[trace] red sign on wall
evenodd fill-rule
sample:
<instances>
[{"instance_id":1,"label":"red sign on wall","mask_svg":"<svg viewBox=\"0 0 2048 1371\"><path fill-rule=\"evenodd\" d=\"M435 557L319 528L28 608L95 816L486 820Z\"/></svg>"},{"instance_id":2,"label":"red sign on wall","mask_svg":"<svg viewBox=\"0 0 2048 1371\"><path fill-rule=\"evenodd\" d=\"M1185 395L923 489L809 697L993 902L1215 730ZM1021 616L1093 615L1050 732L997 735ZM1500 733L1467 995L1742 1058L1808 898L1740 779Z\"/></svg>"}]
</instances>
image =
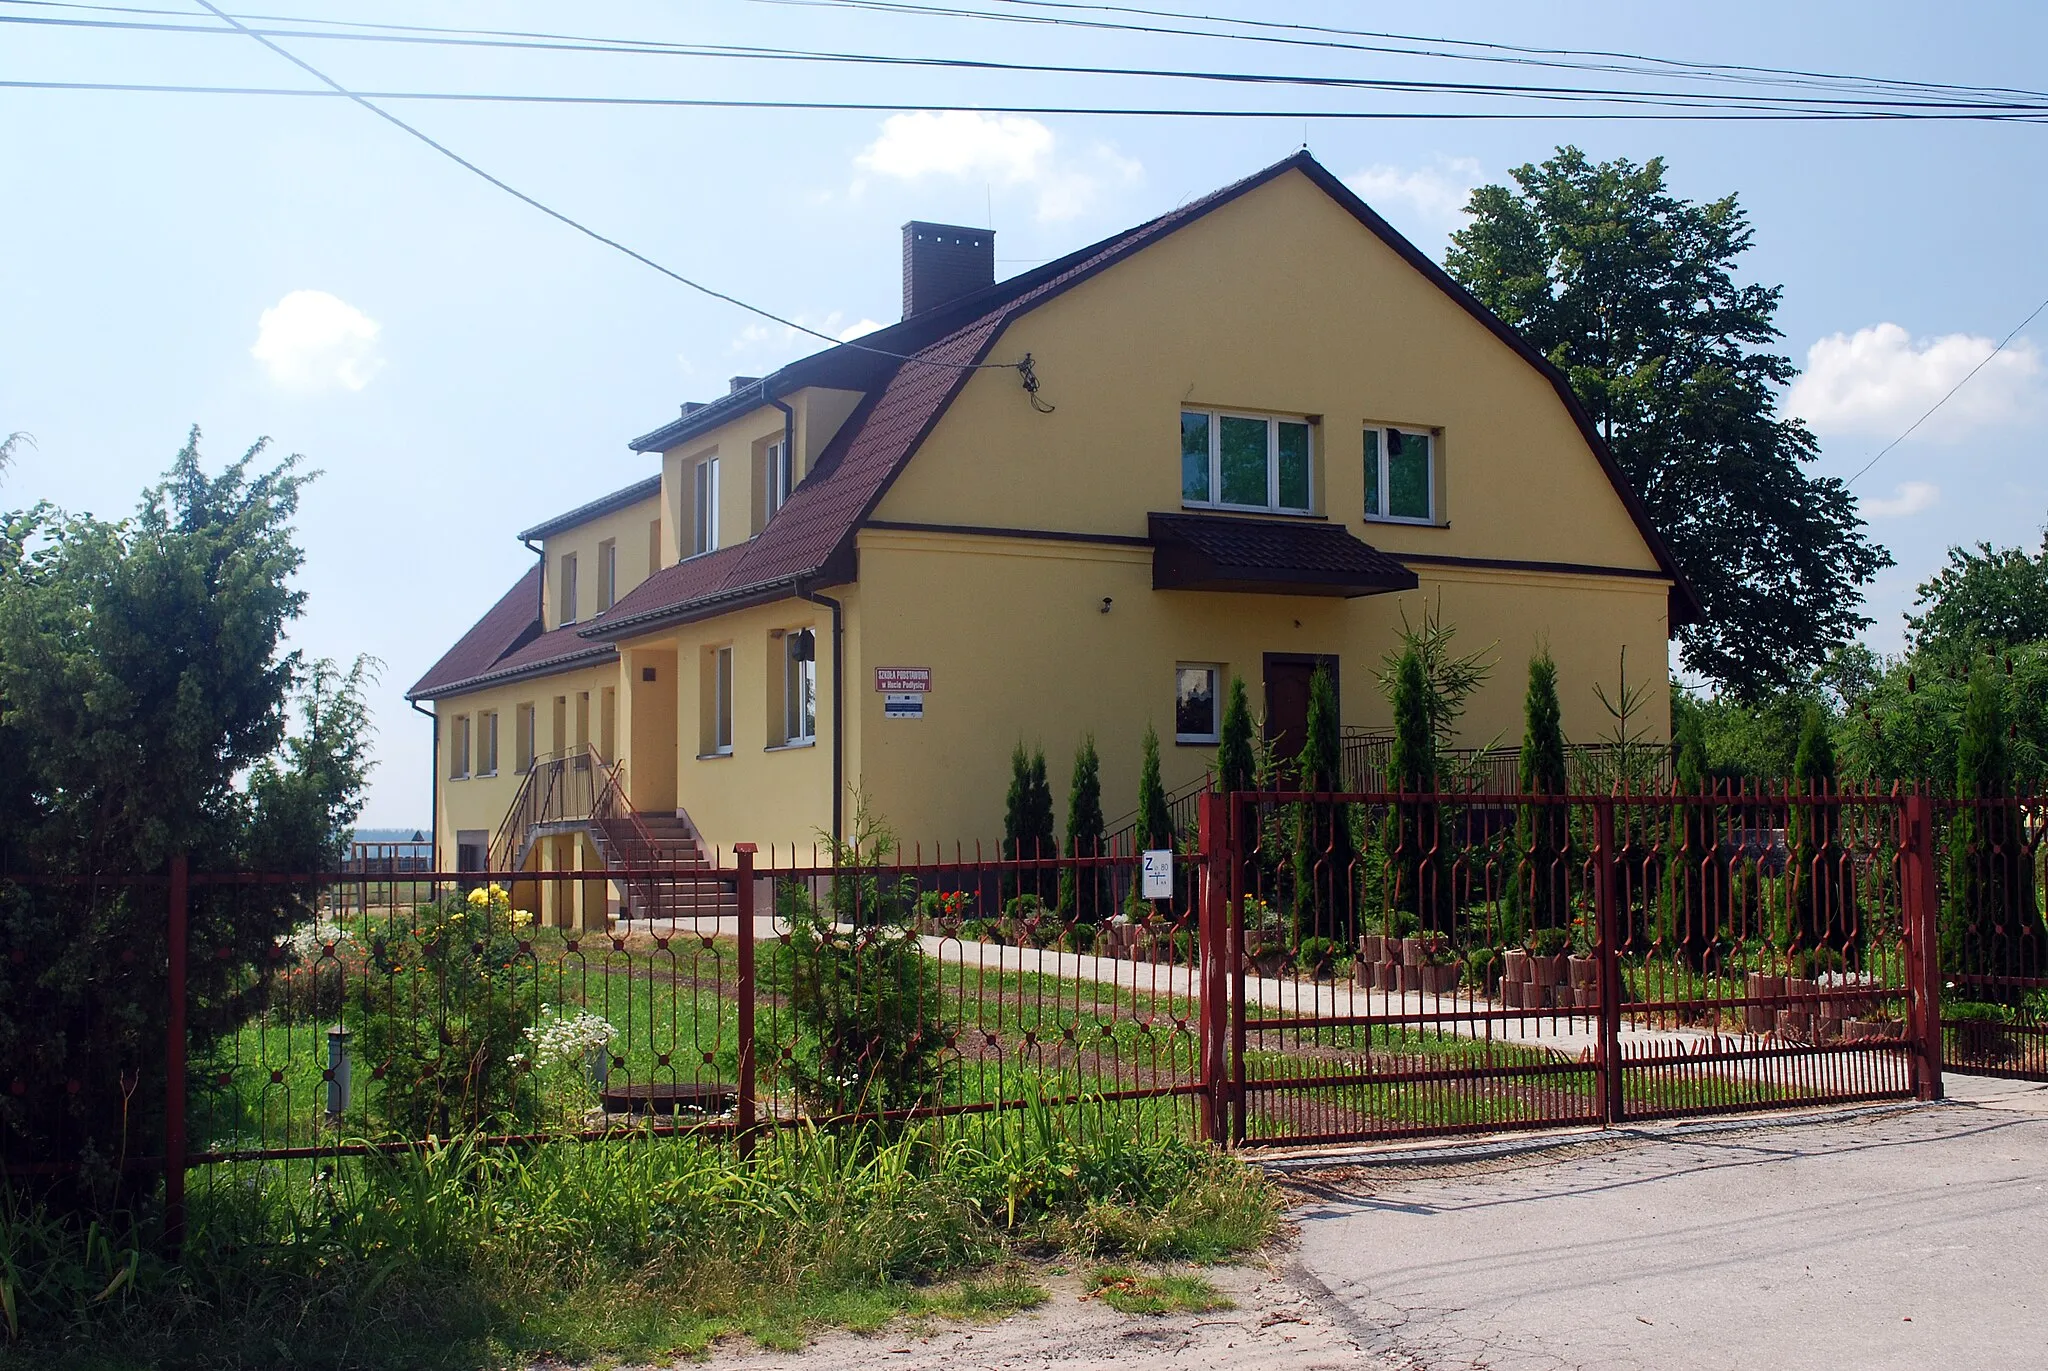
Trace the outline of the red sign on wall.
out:
<instances>
[{"instance_id":1,"label":"red sign on wall","mask_svg":"<svg viewBox=\"0 0 2048 1371\"><path fill-rule=\"evenodd\" d=\"M930 667L876 667L875 672L875 690L885 693L929 693L932 688Z\"/></svg>"}]
</instances>

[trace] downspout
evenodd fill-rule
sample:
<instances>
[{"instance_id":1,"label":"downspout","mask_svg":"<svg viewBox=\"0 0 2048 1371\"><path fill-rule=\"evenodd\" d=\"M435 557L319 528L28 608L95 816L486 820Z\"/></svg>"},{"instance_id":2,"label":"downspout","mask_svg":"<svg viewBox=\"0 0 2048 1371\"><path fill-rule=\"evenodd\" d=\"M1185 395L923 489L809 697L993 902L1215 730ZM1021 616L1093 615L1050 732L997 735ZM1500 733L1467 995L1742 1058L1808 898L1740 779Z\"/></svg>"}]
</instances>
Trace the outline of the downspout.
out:
<instances>
[{"instance_id":1,"label":"downspout","mask_svg":"<svg viewBox=\"0 0 2048 1371\"><path fill-rule=\"evenodd\" d=\"M438 869L438 788L440 760L438 751L439 733L439 718L437 710L422 709L417 700L408 700L410 707L415 711L428 717L432 724L432 754L430 764L430 824L429 833L432 851L430 866Z\"/></svg>"},{"instance_id":2,"label":"downspout","mask_svg":"<svg viewBox=\"0 0 2048 1371\"><path fill-rule=\"evenodd\" d=\"M799 581L795 587L799 598L829 608L832 619L832 686L833 690L832 749L832 833L835 850L835 862L843 844L844 753L844 722L845 716L843 606L841 601L807 591Z\"/></svg>"},{"instance_id":3,"label":"downspout","mask_svg":"<svg viewBox=\"0 0 2048 1371\"><path fill-rule=\"evenodd\" d=\"M545 632L545 621L546 563L544 547L537 547L529 538L520 538L521 544L536 555L540 571L537 586L536 611L536 620Z\"/></svg>"},{"instance_id":4,"label":"downspout","mask_svg":"<svg viewBox=\"0 0 2048 1371\"><path fill-rule=\"evenodd\" d=\"M781 411L784 418L784 448L785 458L793 472L796 466L794 454L794 415L793 408L777 397L769 388L768 380L764 378L760 384L762 400ZM773 486L772 473L770 473L770 485Z\"/></svg>"}]
</instances>

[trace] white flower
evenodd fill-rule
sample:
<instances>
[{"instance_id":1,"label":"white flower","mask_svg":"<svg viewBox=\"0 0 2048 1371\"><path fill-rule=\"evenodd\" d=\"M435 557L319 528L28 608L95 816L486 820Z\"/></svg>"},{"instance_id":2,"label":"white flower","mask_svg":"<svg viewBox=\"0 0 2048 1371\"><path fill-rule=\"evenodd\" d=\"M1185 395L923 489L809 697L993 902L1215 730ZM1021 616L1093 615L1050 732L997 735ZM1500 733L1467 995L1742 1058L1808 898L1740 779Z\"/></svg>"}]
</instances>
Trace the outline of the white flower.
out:
<instances>
[{"instance_id":1,"label":"white flower","mask_svg":"<svg viewBox=\"0 0 2048 1371\"><path fill-rule=\"evenodd\" d=\"M604 1018L581 1010L572 1016L556 1016L552 1006L542 1006L542 1023L522 1031L532 1045L535 1059L543 1067L586 1060L592 1053L609 1048L617 1035L617 1028Z\"/></svg>"}]
</instances>

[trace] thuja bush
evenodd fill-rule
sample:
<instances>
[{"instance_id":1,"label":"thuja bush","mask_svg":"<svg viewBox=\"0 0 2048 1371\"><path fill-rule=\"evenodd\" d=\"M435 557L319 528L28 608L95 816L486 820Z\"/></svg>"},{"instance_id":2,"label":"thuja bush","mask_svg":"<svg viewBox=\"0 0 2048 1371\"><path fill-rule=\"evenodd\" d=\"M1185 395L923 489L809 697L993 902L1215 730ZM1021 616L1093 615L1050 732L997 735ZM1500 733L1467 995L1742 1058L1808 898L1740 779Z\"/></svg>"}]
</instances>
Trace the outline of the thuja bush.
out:
<instances>
[{"instance_id":1,"label":"thuja bush","mask_svg":"<svg viewBox=\"0 0 2048 1371\"><path fill-rule=\"evenodd\" d=\"M522 1083L531 1062L527 1029L539 1020L540 1000L533 956L521 947L521 934L532 921L530 912L513 909L504 888L494 884L416 908L411 922L369 939L370 984L349 1002L349 1021L363 1061L376 1084L374 1097L383 1125L394 1134L416 1138L498 1126L516 1118L522 1103Z\"/></svg>"},{"instance_id":2,"label":"thuja bush","mask_svg":"<svg viewBox=\"0 0 2048 1371\"><path fill-rule=\"evenodd\" d=\"M785 881L777 893L777 911L790 931L768 968L770 983L787 992L800 1039L784 1070L809 1108L823 1115L898 1110L936 1101L945 1042L938 1016L939 978L937 963L923 954L913 922L920 895L914 878L884 874L879 868L896 843L888 827L857 808L852 839L834 845L835 876L822 900L801 882Z\"/></svg>"}]
</instances>

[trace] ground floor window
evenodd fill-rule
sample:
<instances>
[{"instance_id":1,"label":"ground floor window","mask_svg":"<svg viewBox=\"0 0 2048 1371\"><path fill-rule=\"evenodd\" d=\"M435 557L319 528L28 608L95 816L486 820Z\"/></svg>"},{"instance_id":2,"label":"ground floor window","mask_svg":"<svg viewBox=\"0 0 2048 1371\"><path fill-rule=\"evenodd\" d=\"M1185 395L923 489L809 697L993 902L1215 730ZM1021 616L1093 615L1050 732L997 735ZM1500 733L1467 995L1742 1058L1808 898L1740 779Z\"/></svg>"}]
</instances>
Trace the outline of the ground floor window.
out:
<instances>
[{"instance_id":1,"label":"ground floor window","mask_svg":"<svg viewBox=\"0 0 2048 1371\"><path fill-rule=\"evenodd\" d=\"M482 776L495 776L498 768L498 715L496 711L484 711L477 716L477 773Z\"/></svg>"},{"instance_id":2,"label":"ground floor window","mask_svg":"<svg viewBox=\"0 0 2048 1371\"><path fill-rule=\"evenodd\" d=\"M536 709L532 703L523 703L516 706L515 721L515 763L518 774L525 774L533 770L536 754Z\"/></svg>"},{"instance_id":3,"label":"ground floor window","mask_svg":"<svg viewBox=\"0 0 2048 1371\"><path fill-rule=\"evenodd\" d=\"M1211 664L1183 664L1176 667L1175 729L1176 741L1181 743L1212 744L1218 741L1220 734L1220 714L1219 691L1221 667Z\"/></svg>"},{"instance_id":4,"label":"ground floor window","mask_svg":"<svg viewBox=\"0 0 2048 1371\"><path fill-rule=\"evenodd\" d=\"M816 735L816 641L813 630L803 629L786 633L783 638L784 674L784 742L791 745L814 742Z\"/></svg>"},{"instance_id":5,"label":"ground floor window","mask_svg":"<svg viewBox=\"0 0 2048 1371\"><path fill-rule=\"evenodd\" d=\"M718 756L730 755L733 747L732 718L733 653L730 644L708 650L706 679L709 707L702 749L705 755Z\"/></svg>"}]
</instances>

